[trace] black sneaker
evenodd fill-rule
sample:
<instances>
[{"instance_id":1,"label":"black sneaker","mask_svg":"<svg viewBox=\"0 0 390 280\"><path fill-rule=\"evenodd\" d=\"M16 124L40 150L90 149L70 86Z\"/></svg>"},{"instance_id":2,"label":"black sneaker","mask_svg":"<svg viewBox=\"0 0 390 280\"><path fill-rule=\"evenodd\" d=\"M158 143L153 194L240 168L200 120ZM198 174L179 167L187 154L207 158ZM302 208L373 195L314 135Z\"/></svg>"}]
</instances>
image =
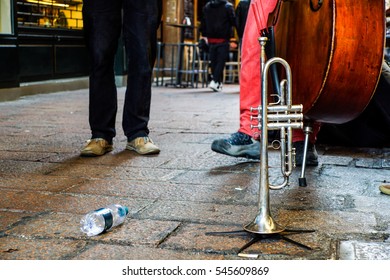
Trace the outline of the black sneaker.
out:
<instances>
[{"instance_id":1,"label":"black sneaker","mask_svg":"<svg viewBox=\"0 0 390 280\"><path fill-rule=\"evenodd\" d=\"M250 159L260 159L260 142L254 139L248 135L240 132L237 132L232 134L229 138L225 139L220 139L214 140L211 146L211 149L216 152L219 153L235 157L244 157Z\"/></svg>"},{"instance_id":2,"label":"black sneaker","mask_svg":"<svg viewBox=\"0 0 390 280\"><path fill-rule=\"evenodd\" d=\"M306 161L306 166L318 166L318 155L314 144L310 143L309 142L308 147ZM295 158L296 164L296 166L302 166L303 161L304 145L304 141L300 141L298 142L294 142L293 145L294 149L295 147L296 154Z\"/></svg>"}]
</instances>

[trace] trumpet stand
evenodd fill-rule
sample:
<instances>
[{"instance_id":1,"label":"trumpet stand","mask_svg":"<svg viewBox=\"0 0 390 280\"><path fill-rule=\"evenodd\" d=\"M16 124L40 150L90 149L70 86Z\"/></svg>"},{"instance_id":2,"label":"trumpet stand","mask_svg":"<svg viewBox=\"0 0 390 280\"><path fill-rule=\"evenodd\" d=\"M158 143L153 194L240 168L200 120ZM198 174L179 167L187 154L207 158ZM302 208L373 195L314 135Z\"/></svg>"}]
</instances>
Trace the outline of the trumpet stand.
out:
<instances>
[{"instance_id":1,"label":"trumpet stand","mask_svg":"<svg viewBox=\"0 0 390 280\"><path fill-rule=\"evenodd\" d=\"M251 108L251 112L258 111L257 117L251 119L257 119L257 125L252 125L252 128L257 127L261 132L260 171L258 206L258 211L253 221L243 226L243 230L224 232L205 233L208 235L223 235L230 234L251 235L251 240L238 250L239 255L244 250L253 244L269 237L281 239L307 249L312 249L305 245L286 237L287 234L293 234L313 232L315 230L292 229L288 229L278 224L271 215L269 200L269 189L280 189L288 184L288 179L295 165L295 152L292 146L292 129L303 129L303 122L302 105L292 105L292 87L291 83L292 79L291 70L289 64L281 58L277 57L271 58L266 62L265 46L268 39L267 37L260 37L261 53L261 105L256 108ZM281 170L284 181L280 186L273 186L269 183L268 160L268 130L280 130ZM285 67L286 78L280 82L281 93L276 103L268 104L268 73L271 66L277 63Z\"/></svg>"}]
</instances>

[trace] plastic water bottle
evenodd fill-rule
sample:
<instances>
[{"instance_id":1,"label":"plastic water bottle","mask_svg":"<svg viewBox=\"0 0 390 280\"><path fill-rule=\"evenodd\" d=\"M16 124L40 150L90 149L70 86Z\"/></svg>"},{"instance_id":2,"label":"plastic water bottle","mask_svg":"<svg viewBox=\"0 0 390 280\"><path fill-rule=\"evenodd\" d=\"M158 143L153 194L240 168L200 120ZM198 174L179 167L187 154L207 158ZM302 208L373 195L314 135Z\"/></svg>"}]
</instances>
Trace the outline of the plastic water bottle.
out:
<instances>
[{"instance_id":1,"label":"plastic water bottle","mask_svg":"<svg viewBox=\"0 0 390 280\"><path fill-rule=\"evenodd\" d=\"M123 223L128 213L128 208L117 204L112 204L112 205L92 211L87 214L82 218L80 223L81 225L80 230L90 236L94 236L110 230L110 229Z\"/></svg>"}]
</instances>

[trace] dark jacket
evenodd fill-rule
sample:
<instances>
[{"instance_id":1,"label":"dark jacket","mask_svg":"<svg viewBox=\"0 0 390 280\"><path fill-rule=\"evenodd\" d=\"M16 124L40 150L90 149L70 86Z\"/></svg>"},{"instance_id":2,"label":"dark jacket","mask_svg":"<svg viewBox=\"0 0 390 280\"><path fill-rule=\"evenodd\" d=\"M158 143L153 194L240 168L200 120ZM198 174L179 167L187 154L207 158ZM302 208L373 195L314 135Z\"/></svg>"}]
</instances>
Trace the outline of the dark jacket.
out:
<instances>
[{"instance_id":1,"label":"dark jacket","mask_svg":"<svg viewBox=\"0 0 390 280\"><path fill-rule=\"evenodd\" d=\"M201 22L200 31L203 34L201 35L210 38L216 38L229 40L233 35L233 29L236 25L235 11L233 5L226 0L212 0L207 3L203 9L203 14Z\"/></svg>"},{"instance_id":2,"label":"dark jacket","mask_svg":"<svg viewBox=\"0 0 390 280\"><path fill-rule=\"evenodd\" d=\"M239 37L240 38L244 37L243 36L244 31L248 13L250 2L250 0L241 0L237 6L236 10L237 26L237 33Z\"/></svg>"}]
</instances>

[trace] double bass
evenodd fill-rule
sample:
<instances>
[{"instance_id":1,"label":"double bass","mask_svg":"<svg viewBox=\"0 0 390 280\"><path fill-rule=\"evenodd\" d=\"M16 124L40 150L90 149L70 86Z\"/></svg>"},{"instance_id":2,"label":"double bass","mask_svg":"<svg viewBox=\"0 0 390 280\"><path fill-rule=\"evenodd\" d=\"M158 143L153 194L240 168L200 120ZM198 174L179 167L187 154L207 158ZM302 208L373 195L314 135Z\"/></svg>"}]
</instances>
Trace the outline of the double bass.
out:
<instances>
[{"instance_id":1,"label":"double bass","mask_svg":"<svg viewBox=\"0 0 390 280\"><path fill-rule=\"evenodd\" d=\"M319 122L339 124L355 119L365 108L369 103L375 91L380 75L384 55L385 37L385 2L380 0L280 0L269 0L275 4L268 18L268 23L273 25L275 29L276 55L286 60L291 65L294 103L303 105L305 118ZM262 0L265 4L266 0Z\"/></svg>"}]
</instances>

